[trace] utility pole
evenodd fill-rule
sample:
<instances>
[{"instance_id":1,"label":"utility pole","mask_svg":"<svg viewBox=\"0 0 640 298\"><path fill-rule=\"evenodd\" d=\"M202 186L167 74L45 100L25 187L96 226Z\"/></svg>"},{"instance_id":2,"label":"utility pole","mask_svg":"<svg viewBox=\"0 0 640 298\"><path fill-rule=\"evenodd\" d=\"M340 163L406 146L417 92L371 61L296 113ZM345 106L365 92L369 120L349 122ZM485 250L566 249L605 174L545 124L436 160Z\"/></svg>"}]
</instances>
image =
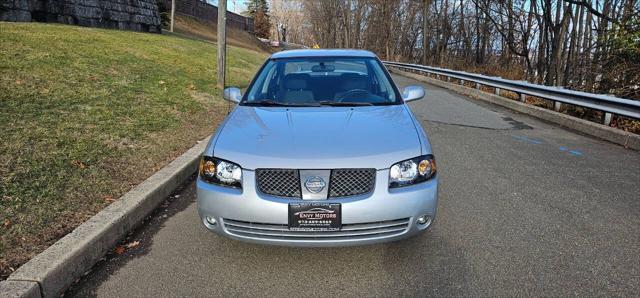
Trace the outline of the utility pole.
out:
<instances>
[{"instance_id":1,"label":"utility pole","mask_svg":"<svg viewBox=\"0 0 640 298\"><path fill-rule=\"evenodd\" d=\"M225 86L225 82L226 42L226 0L220 0L218 7L218 26L217 30L218 44L218 53L217 57L218 75L217 84L218 88L222 90Z\"/></svg>"},{"instance_id":2,"label":"utility pole","mask_svg":"<svg viewBox=\"0 0 640 298\"><path fill-rule=\"evenodd\" d=\"M170 32L174 32L174 28L175 12L175 1L177 0L172 0L171 3L171 13L170 28Z\"/></svg>"},{"instance_id":3,"label":"utility pole","mask_svg":"<svg viewBox=\"0 0 640 298\"><path fill-rule=\"evenodd\" d=\"M427 65L428 52L429 46L429 36L427 32L428 28L428 16L429 8L431 0L424 0L423 3L423 60L422 58L423 65Z\"/></svg>"}]
</instances>

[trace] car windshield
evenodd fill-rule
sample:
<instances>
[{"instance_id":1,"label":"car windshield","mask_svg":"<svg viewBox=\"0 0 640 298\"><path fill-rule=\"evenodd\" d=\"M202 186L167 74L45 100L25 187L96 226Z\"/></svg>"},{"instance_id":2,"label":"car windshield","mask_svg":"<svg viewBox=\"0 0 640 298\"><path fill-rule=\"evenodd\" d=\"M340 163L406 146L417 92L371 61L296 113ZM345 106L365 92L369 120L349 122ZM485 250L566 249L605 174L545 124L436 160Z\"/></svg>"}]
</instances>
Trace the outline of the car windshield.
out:
<instances>
[{"instance_id":1,"label":"car windshield","mask_svg":"<svg viewBox=\"0 0 640 298\"><path fill-rule=\"evenodd\" d=\"M387 74L378 60L370 57L312 57L304 58L271 59L266 63L250 88L241 105L270 106L355 106L399 104L401 101Z\"/></svg>"}]
</instances>

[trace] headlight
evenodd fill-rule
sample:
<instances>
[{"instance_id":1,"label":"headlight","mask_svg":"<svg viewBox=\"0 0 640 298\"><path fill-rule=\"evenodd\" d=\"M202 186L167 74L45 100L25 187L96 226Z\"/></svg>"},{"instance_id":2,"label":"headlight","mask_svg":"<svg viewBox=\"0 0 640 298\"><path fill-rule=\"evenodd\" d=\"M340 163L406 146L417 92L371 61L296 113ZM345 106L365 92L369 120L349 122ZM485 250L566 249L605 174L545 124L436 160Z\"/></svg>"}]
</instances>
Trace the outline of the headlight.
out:
<instances>
[{"instance_id":1,"label":"headlight","mask_svg":"<svg viewBox=\"0 0 640 298\"><path fill-rule=\"evenodd\" d=\"M394 188L411 185L426 181L435 176L436 172L436 165L434 155L425 155L397 163L391 166L389 173L389 187Z\"/></svg>"},{"instance_id":2,"label":"headlight","mask_svg":"<svg viewBox=\"0 0 640 298\"><path fill-rule=\"evenodd\" d=\"M242 170L240 166L231 162L204 155L200 162L199 172L202 179L207 182L224 186L238 188L242 188Z\"/></svg>"}]
</instances>

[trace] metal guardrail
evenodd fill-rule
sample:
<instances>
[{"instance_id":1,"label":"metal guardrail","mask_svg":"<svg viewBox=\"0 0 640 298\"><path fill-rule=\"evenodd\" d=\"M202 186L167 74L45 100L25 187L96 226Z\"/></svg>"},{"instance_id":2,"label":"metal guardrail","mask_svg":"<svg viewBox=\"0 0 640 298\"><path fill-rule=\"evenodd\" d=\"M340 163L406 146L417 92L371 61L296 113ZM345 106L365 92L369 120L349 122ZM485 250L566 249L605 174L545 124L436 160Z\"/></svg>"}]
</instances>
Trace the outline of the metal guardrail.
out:
<instances>
[{"instance_id":1,"label":"metal guardrail","mask_svg":"<svg viewBox=\"0 0 640 298\"><path fill-rule=\"evenodd\" d=\"M384 65L401 69L415 71L422 73L433 74L437 76L445 76L449 82L452 78L459 79L462 86L466 82L474 82L478 90L482 84L484 85L496 88L496 94L499 95L501 90L506 90L519 94L521 103L525 101L527 95L554 101L554 110L559 111L562 103L574 105L597 110L605 112L604 124L609 125L614 114L636 119L640 119L640 101L599 94L595 94L570 90L562 88L533 84L523 81L516 81L482 75L427 66L413 64L384 61Z\"/></svg>"}]
</instances>

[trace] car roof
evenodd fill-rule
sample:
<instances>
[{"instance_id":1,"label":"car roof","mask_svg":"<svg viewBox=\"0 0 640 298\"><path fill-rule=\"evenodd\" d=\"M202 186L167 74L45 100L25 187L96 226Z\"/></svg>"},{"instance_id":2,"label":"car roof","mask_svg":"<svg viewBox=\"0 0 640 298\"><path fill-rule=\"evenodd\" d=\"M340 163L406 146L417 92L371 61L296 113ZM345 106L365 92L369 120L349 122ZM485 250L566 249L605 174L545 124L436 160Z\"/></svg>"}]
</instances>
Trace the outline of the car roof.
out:
<instances>
[{"instance_id":1,"label":"car roof","mask_svg":"<svg viewBox=\"0 0 640 298\"><path fill-rule=\"evenodd\" d=\"M365 50L347 49L301 49L299 50L288 50L279 52L272 54L271 59L288 58L320 57L377 57L374 53Z\"/></svg>"}]
</instances>

